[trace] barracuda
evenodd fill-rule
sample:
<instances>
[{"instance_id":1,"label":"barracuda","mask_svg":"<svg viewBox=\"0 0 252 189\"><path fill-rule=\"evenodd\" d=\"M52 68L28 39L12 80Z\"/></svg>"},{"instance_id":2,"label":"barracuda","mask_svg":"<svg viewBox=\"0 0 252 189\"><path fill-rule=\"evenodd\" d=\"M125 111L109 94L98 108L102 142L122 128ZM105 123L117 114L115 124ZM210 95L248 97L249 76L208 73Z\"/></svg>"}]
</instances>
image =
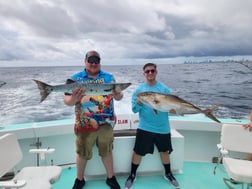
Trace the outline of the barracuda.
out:
<instances>
[{"instance_id":1,"label":"barracuda","mask_svg":"<svg viewBox=\"0 0 252 189\"><path fill-rule=\"evenodd\" d=\"M145 92L137 94L137 99L144 104L145 104L151 108L157 113L157 109L159 111L166 112L170 112L170 110L174 109L178 115L191 114L202 113L206 115L209 118L216 122L221 123L211 112L219 107L216 105L204 110L203 110L196 106L178 97L179 96L169 94L169 95L161 93L151 92Z\"/></svg>"},{"instance_id":2,"label":"barracuda","mask_svg":"<svg viewBox=\"0 0 252 189\"><path fill-rule=\"evenodd\" d=\"M75 82L68 84L55 85L53 86L46 83L42 82L38 80L34 80L36 83L40 91L41 98L40 102L44 101L51 92L57 92L72 93L73 89L77 88L82 89L84 90L84 94L87 95L105 95L112 94L113 90L117 91L115 92L120 92L122 91L131 85L131 83L89 83L79 82Z\"/></svg>"}]
</instances>

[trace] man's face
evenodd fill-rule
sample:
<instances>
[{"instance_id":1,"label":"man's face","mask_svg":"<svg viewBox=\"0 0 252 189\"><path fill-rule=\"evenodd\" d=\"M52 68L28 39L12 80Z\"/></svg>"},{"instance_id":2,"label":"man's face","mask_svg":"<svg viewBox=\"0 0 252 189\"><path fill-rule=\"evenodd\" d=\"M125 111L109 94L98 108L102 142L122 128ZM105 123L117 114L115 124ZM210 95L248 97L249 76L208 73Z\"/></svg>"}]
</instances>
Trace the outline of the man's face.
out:
<instances>
[{"instance_id":1,"label":"man's face","mask_svg":"<svg viewBox=\"0 0 252 189\"><path fill-rule=\"evenodd\" d=\"M92 56L90 57L85 60L85 65L86 71L89 73L87 74L95 75L99 73L100 69L100 58L96 56Z\"/></svg>"},{"instance_id":2,"label":"man's face","mask_svg":"<svg viewBox=\"0 0 252 189\"><path fill-rule=\"evenodd\" d=\"M144 70L144 75L145 77L148 81L152 81L156 79L157 71L154 66L147 66Z\"/></svg>"}]
</instances>

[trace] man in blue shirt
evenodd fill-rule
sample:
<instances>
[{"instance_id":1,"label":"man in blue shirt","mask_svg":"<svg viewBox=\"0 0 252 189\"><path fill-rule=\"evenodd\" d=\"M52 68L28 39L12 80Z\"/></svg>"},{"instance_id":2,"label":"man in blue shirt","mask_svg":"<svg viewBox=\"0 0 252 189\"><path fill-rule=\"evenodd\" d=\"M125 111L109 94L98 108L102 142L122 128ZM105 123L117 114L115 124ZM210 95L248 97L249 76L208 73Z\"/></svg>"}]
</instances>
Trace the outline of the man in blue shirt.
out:
<instances>
[{"instance_id":1,"label":"man in blue shirt","mask_svg":"<svg viewBox=\"0 0 252 189\"><path fill-rule=\"evenodd\" d=\"M125 188L130 189L132 185L135 180L136 174L137 169L141 161L142 157L149 153L153 153L155 144L160 154L160 157L165 169L165 174L164 178L169 181L171 185L175 188L179 188L179 185L174 176L172 175L170 165L170 153L172 152L171 135L170 133L169 114L168 112L162 112L158 111L157 114L151 108L137 100L137 94L142 92L146 92L148 91L169 94L170 92L168 87L162 83L156 80L157 72L157 68L156 64L152 63L146 63L143 68L144 74L146 81L139 86L133 93L132 98L132 111L135 113L139 113L139 124L137 130L135 143L132 157L131 172L128 178L125 183ZM171 113L176 113L174 109Z\"/></svg>"},{"instance_id":2,"label":"man in blue shirt","mask_svg":"<svg viewBox=\"0 0 252 189\"><path fill-rule=\"evenodd\" d=\"M65 94L64 99L65 104L71 106L75 106L75 122L74 129L76 137L76 154L77 177L74 184L73 189L81 189L85 186L84 172L88 160L92 158L92 149L94 144L96 143L107 174L106 184L110 186L111 189L121 189L114 175L113 166L112 148L113 144L113 129L116 119L114 111L114 106L113 99L120 100L123 98L123 93L114 91L113 94L105 95L99 95L91 96L83 95L83 89L76 89L70 94ZM67 83L71 82L102 83L108 83L115 82L114 76L111 74L101 70L99 53L95 51L90 51L86 53L85 62L85 69L82 71L75 74L68 79Z\"/></svg>"}]
</instances>

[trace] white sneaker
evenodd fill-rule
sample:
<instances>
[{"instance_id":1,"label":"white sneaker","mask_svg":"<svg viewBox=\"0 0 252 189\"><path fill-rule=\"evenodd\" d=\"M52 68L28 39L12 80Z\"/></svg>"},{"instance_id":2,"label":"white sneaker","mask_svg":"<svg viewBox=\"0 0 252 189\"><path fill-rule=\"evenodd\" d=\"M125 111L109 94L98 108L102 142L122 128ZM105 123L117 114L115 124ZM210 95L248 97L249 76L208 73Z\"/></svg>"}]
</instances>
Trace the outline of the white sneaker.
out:
<instances>
[{"instance_id":1,"label":"white sneaker","mask_svg":"<svg viewBox=\"0 0 252 189\"><path fill-rule=\"evenodd\" d=\"M165 174L164 177L167 181L168 180L173 187L173 188L178 189L179 189L179 185L177 181L174 176L170 173L169 174Z\"/></svg>"},{"instance_id":2,"label":"white sneaker","mask_svg":"<svg viewBox=\"0 0 252 189\"><path fill-rule=\"evenodd\" d=\"M126 181L125 184L125 189L130 189L136 178L135 175L129 175L129 176Z\"/></svg>"}]
</instances>

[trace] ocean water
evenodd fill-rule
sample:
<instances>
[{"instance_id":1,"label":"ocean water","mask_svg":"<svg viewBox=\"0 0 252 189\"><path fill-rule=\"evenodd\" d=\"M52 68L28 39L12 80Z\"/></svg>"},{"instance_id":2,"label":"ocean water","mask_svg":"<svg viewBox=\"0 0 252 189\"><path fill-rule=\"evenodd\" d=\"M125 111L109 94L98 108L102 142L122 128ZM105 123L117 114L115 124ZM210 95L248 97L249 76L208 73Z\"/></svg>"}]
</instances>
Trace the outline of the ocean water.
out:
<instances>
[{"instance_id":1,"label":"ocean water","mask_svg":"<svg viewBox=\"0 0 252 189\"><path fill-rule=\"evenodd\" d=\"M219 118L233 118L237 119L248 118L249 113L252 108L252 71L243 65L236 63L199 63L197 64L164 64L158 65L158 80L163 82L169 86L172 93L186 100L203 109L215 105L221 106L213 113ZM74 118L74 107L66 106L63 101L64 94L60 93L53 93L48 96L46 100L40 103L40 96L39 91L33 79L37 79L52 85L62 84L74 73L84 69L80 66L78 67L36 67L0 68L0 81L4 81L8 83L0 87L0 125L4 125L20 123L47 121ZM131 96L133 91L144 79L142 72L142 65L124 65L122 66L102 66L102 69L113 74L118 82L131 82L132 85L124 91L124 98L120 101L115 103L115 110L117 114L131 113Z\"/></svg>"}]
</instances>

